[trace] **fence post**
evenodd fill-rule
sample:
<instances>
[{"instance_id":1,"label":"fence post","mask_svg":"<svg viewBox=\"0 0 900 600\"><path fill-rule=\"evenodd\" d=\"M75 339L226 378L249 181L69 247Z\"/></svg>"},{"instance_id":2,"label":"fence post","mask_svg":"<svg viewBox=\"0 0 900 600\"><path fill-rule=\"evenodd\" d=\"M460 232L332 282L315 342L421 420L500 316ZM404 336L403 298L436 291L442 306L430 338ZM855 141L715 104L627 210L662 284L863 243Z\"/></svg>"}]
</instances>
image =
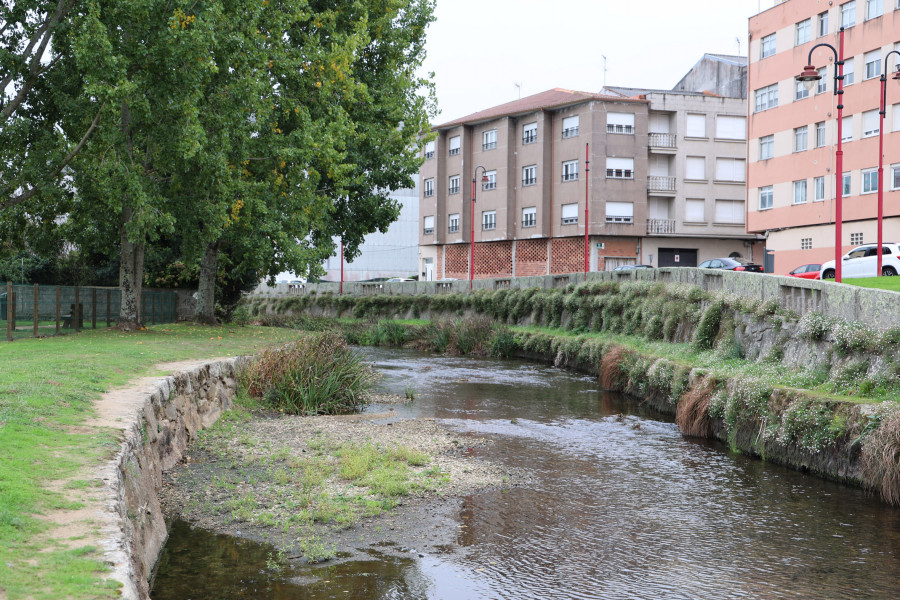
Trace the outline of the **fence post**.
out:
<instances>
[{"instance_id":1,"label":"fence post","mask_svg":"<svg viewBox=\"0 0 900 600\"><path fill-rule=\"evenodd\" d=\"M14 333L16 326L16 312L17 292L12 291L11 297L11 301L12 311L11 328Z\"/></svg>"},{"instance_id":2,"label":"fence post","mask_svg":"<svg viewBox=\"0 0 900 600\"><path fill-rule=\"evenodd\" d=\"M156 323L157 300L157 295L154 293L151 297L151 324Z\"/></svg>"},{"instance_id":3,"label":"fence post","mask_svg":"<svg viewBox=\"0 0 900 600\"><path fill-rule=\"evenodd\" d=\"M34 284L33 301L33 336L38 338L38 329L39 307L39 288L38 284Z\"/></svg>"},{"instance_id":4,"label":"fence post","mask_svg":"<svg viewBox=\"0 0 900 600\"><path fill-rule=\"evenodd\" d=\"M79 286L75 286L74 290L75 298L74 306L72 311L73 325L75 333L77 333L80 331L79 322L81 318L80 310L80 290Z\"/></svg>"},{"instance_id":5,"label":"fence post","mask_svg":"<svg viewBox=\"0 0 900 600\"><path fill-rule=\"evenodd\" d=\"M92 292L92 306L91 323L92 329L96 329L96 323L97 301L97 297L96 288L91 288Z\"/></svg>"},{"instance_id":6,"label":"fence post","mask_svg":"<svg viewBox=\"0 0 900 600\"><path fill-rule=\"evenodd\" d=\"M107 290L106 307L106 319L107 327L111 327L111 290Z\"/></svg>"},{"instance_id":7,"label":"fence post","mask_svg":"<svg viewBox=\"0 0 900 600\"><path fill-rule=\"evenodd\" d=\"M56 334L58 335L60 333L60 329L61 307L60 309L61 301L61 290L60 286L56 286Z\"/></svg>"},{"instance_id":8,"label":"fence post","mask_svg":"<svg viewBox=\"0 0 900 600\"><path fill-rule=\"evenodd\" d=\"M13 306L12 302L13 298L12 289L12 283L7 281L7 290L6 294L7 302L7 313L6 317L7 323L7 341L13 341Z\"/></svg>"}]
</instances>

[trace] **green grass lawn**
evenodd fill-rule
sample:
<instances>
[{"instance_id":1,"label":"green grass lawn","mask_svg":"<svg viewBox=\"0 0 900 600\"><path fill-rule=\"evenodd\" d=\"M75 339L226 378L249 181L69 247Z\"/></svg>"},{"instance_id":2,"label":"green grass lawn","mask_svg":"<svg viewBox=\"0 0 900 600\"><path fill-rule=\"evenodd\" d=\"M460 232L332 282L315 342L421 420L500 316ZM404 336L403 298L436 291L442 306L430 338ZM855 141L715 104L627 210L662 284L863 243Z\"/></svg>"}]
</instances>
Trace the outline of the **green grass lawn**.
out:
<instances>
[{"instance_id":1,"label":"green grass lawn","mask_svg":"<svg viewBox=\"0 0 900 600\"><path fill-rule=\"evenodd\" d=\"M841 282L846 284L861 287L881 289L900 292L900 277L894 276L888 276L884 277L858 278L844 278ZM829 282L834 280L825 280Z\"/></svg>"},{"instance_id":2,"label":"green grass lawn","mask_svg":"<svg viewBox=\"0 0 900 600\"><path fill-rule=\"evenodd\" d=\"M157 325L146 331L125 334L111 329L86 330L81 333L56 337L0 342L0 598L67 599L118 597L118 592L101 581L104 569L94 548L59 543L40 516L50 510L77 509L82 505L58 491L51 491L54 483L69 478L83 468L99 464L119 448L113 432L85 434L74 428L92 416L92 403L102 393L143 375L164 374L154 366L166 362L250 354L265 346L297 338L297 332L288 329L253 327L209 327L186 324ZM97 484L86 480L85 486Z\"/></svg>"}]
</instances>

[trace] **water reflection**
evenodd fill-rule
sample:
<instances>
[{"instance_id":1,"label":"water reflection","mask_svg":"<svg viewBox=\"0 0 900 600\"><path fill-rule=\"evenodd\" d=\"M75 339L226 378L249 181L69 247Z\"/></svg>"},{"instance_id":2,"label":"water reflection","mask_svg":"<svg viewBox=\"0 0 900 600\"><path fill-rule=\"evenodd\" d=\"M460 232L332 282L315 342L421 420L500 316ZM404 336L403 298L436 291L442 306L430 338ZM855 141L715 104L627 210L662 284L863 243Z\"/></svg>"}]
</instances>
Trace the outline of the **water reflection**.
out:
<instances>
[{"instance_id":1,"label":"water reflection","mask_svg":"<svg viewBox=\"0 0 900 600\"><path fill-rule=\"evenodd\" d=\"M731 453L717 443L684 439L670 420L651 413L637 401L598 391L595 380L537 364L423 356L401 351L367 350L367 356L388 374L381 386L401 395L407 386L416 388L417 401L395 408L398 418L421 416L441 418L464 435L492 438L495 443L475 449L475 456L530 470L535 482L525 487L479 493L465 499L458 517L457 549L449 554L438 548L422 548L423 556L397 557L373 553L372 559L322 567L297 567L289 574L278 578L265 568L265 549L254 555L241 540L231 540L203 550L195 532L179 543L174 532L153 596L155 600L174 598L428 598L432 599L515 598L900 598L900 583L897 579L900 513L861 492ZM186 579L198 565L207 565L202 577L179 591L163 593L163 581Z\"/></svg>"}]
</instances>

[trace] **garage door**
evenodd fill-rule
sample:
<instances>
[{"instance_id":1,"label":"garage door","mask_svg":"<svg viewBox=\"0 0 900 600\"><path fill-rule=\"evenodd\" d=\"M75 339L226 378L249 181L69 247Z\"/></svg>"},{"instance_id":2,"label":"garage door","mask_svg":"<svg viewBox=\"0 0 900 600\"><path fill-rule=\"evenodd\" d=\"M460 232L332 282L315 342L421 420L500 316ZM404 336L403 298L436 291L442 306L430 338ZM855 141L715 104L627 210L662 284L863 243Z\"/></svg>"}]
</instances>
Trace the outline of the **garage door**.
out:
<instances>
[{"instance_id":1,"label":"garage door","mask_svg":"<svg viewBox=\"0 0 900 600\"><path fill-rule=\"evenodd\" d=\"M689 267L697 267L697 249L681 249L659 248L659 267L670 267L674 266Z\"/></svg>"}]
</instances>

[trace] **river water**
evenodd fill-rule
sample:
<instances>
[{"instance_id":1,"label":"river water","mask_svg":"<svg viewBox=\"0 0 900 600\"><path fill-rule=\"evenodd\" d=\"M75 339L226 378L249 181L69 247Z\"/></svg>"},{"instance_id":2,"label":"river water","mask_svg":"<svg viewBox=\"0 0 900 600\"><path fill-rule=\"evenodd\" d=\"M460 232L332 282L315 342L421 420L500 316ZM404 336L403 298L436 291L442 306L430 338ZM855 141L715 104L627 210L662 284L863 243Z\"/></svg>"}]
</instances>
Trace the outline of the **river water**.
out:
<instances>
[{"instance_id":1,"label":"river water","mask_svg":"<svg viewBox=\"0 0 900 600\"><path fill-rule=\"evenodd\" d=\"M601 391L596 379L534 363L425 355L404 350L362 349L385 374L382 388L402 395L408 386L416 390L416 402L395 408L399 418L433 416L466 435L490 438L494 443L477 449L480 458L526 469L534 478L527 486L477 493L464 499L456 518L455 549L422 548L401 558L369 551L370 560L298 567L275 573L265 562L273 549L250 541L215 535L175 522L154 583L153 600L232 598L287 599L426 599L433 600L589 598L614 599L891 599L900 598L900 512L866 493L729 452L725 445L682 437L671 419L644 408L638 400Z\"/></svg>"}]
</instances>

